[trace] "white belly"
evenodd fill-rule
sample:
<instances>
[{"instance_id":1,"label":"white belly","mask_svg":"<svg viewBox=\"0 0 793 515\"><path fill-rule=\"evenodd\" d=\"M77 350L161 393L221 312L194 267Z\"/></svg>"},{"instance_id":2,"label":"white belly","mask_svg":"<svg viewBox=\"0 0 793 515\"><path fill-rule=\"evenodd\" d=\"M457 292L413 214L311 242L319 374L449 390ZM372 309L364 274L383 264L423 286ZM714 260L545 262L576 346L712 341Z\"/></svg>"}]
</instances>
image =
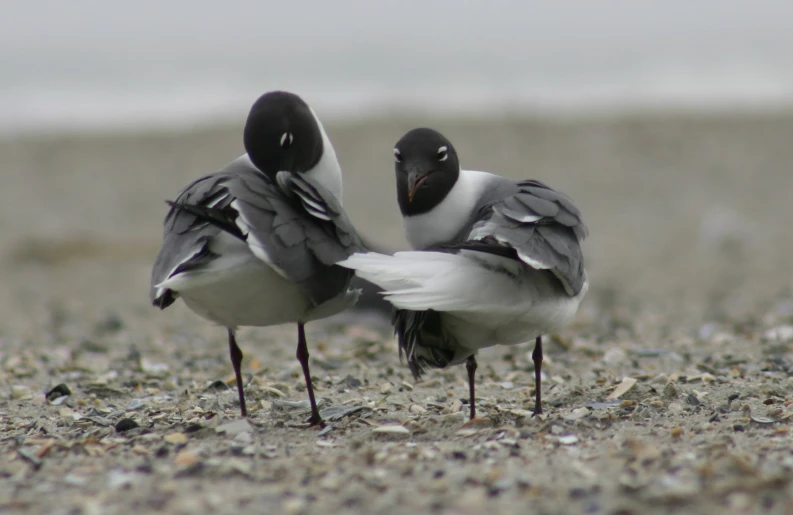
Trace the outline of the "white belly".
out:
<instances>
[{"instance_id":1,"label":"white belly","mask_svg":"<svg viewBox=\"0 0 793 515\"><path fill-rule=\"evenodd\" d=\"M247 326L266 326L302 320L312 305L310 301L299 289L296 284L287 280L265 264L252 260L245 264L213 274L213 278L206 278L194 286L188 284L178 292L189 308L203 317L228 327Z\"/></svg>"},{"instance_id":2,"label":"white belly","mask_svg":"<svg viewBox=\"0 0 793 515\"><path fill-rule=\"evenodd\" d=\"M331 316L353 305L357 300L358 292L340 291L337 296L316 306L297 284L286 278L253 254L246 244L233 237L222 235L214 239L212 251L219 256L207 266L178 274L156 286L170 289L177 293L191 310L207 319L228 327L249 326L267 326L285 323L305 322Z\"/></svg>"},{"instance_id":3,"label":"white belly","mask_svg":"<svg viewBox=\"0 0 793 515\"><path fill-rule=\"evenodd\" d=\"M560 292L560 288L554 285L553 289L547 288L543 281L537 282L537 274L532 274L532 282L518 285L525 302L506 305L501 309L483 312L469 311L445 312L442 318L444 329L456 339L461 348L455 355L453 365L464 361L470 353L482 348L498 345L514 345L532 341L538 336L558 331L568 324L576 314L580 303L588 289L588 282L577 296L570 297Z\"/></svg>"}]
</instances>

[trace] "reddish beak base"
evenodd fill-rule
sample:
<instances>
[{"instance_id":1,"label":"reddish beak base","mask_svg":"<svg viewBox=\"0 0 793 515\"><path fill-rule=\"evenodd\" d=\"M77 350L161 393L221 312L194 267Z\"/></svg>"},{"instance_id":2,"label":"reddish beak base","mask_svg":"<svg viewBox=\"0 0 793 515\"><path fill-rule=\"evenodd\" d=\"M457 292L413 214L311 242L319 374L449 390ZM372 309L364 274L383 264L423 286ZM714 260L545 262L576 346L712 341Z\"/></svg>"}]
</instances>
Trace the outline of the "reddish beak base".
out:
<instances>
[{"instance_id":1,"label":"reddish beak base","mask_svg":"<svg viewBox=\"0 0 793 515\"><path fill-rule=\"evenodd\" d=\"M409 185L408 198L408 202L412 202L416 192L424 181L429 177L425 175L419 177L413 184Z\"/></svg>"}]
</instances>

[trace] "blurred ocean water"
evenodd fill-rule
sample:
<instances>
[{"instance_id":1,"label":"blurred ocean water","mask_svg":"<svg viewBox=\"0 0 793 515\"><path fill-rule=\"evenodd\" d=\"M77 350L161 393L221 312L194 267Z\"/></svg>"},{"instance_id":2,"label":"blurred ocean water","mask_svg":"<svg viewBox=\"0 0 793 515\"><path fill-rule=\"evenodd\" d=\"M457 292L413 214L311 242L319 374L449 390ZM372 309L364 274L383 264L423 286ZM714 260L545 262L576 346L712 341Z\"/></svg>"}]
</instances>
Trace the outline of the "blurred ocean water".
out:
<instances>
[{"instance_id":1,"label":"blurred ocean water","mask_svg":"<svg viewBox=\"0 0 793 515\"><path fill-rule=\"evenodd\" d=\"M274 87L293 90L304 96L326 118L354 119L391 111L417 110L445 114L488 115L543 112L572 113L613 110L717 109L726 110L787 108L793 105L793 2L716 0L651 2L599 2L419 0L368 2L363 0L272 2L139 1L131 3L43 0L39 2L5 2L0 20L0 132L160 127L166 128L241 119L257 95Z\"/></svg>"}]
</instances>

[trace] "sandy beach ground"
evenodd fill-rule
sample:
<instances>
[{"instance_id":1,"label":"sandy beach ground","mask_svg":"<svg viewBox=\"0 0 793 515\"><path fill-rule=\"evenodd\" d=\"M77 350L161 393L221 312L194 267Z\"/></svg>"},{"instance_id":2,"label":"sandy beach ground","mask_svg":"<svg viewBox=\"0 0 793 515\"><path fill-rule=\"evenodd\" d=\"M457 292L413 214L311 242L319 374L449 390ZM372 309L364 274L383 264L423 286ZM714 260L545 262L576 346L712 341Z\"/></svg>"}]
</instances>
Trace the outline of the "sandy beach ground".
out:
<instances>
[{"instance_id":1,"label":"sandy beach ground","mask_svg":"<svg viewBox=\"0 0 793 515\"><path fill-rule=\"evenodd\" d=\"M391 147L404 131L420 124L440 129L455 143L464 166L519 178L537 178L569 194L581 208L592 232L586 246L591 288L573 325L548 340L544 384L546 416L532 419L532 345L482 351L478 379L480 425L466 426L464 368L429 373L417 384L401 364L386 321L354 314L308 325L312 372L331 430L303 429L305 389L295 353L294 327L240 330L251 425L240 424L235 394L222 383L232 377L224 332L177 304L162 313L148 304L149 267L159 246L165 203L187 182L222 166L242 153L241 127L214 127L183 133L24 136L0 142L0 512L90 514L101 513L533 513L793 513L793 200L793 113L745 115L669 115L550 119L429 119L421 117L326 124L345 172L345 205L360 231L374 242L398 249L405 246L394 193ZM46 391L65 383L71 395L45 399Z\"/></svg>"}]
</instances>

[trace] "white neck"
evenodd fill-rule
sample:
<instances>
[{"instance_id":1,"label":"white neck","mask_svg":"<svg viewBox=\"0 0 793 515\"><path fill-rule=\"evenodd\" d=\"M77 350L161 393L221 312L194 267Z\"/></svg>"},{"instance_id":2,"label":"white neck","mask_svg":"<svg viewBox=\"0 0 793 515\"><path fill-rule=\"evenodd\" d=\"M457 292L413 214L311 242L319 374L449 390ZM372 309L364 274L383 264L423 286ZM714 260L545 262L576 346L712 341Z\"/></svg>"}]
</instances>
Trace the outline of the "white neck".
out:
<instances>
[{"instance_id":1,"label":"white neck","mask_svg":"<svg viewBox=\"0 0 793 515\"><path fill-rule=\"evenodd\" d=\"M338 201L341 206L342 202L343 188L341 167L338 162L335 151L327 135L321 122L312 109L310 107L322 136L323 144L323 154L319 162L310 170L303 173L327 189Z\"/></svg>"},{"instance_id":2,"label":"white neck","mask_svg":"<svg viewBox=\"0 0 793 515\"><path fill-rule=\"evenodd\" d=\"M442 201L431 210L423 214L403 217L403 221L407 239L414 249L423 249L436 244L446 243L453 239L469 220L473 209L489 181L496 176L485 172L460 170L459 176L453 187Z\"/></svg>"}]
</instances>

